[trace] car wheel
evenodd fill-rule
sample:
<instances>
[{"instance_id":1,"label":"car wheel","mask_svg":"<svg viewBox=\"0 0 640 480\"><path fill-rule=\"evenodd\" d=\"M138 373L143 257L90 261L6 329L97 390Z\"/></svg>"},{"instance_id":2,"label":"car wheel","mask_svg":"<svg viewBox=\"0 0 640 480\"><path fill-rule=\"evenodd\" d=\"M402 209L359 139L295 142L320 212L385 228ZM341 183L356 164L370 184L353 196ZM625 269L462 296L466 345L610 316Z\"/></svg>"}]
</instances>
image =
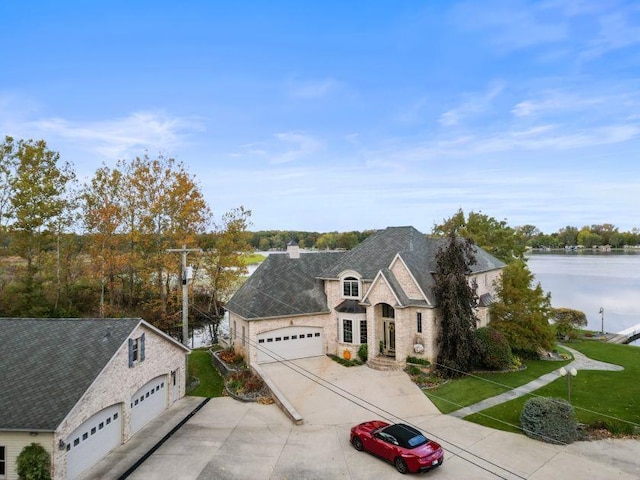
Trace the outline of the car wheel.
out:
<instances>
[{"instance_id":1,"label":"car wheel","mask_svg":"<svg viewBox=\"0 0 640 480\"><path fill-rule=\"evenodd\" d=\"M352 439L352 442L351 442L355 449L359 451L363 451L364 449L363 444L361 440L358 436L354 436Z\"/></svg>"},{"instance_id":2,"label":"car wheel","mask_svg":"<svg viewBox=\"0 0 640 480\"><path fill-rule=\"evenodd\" d=\"M402 474L404 474L408 472L408 468L406 462L400 457L396 457L395 461L394 462L396 469Z\"/></svg>"}]
</instances>

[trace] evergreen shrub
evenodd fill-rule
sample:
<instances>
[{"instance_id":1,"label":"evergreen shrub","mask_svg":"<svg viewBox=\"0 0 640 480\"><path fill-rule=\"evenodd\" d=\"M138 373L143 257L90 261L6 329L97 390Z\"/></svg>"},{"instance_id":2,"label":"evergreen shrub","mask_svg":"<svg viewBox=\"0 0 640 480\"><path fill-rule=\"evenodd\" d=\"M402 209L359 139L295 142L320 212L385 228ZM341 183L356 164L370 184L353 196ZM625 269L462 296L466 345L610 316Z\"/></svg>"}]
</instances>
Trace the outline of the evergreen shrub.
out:
<instances>
[{"instance_id":1,"label":"evergreen shrub","mask_svg":"<svg viewBox=\"0 0 640 480\"><path fill-rule=\"evenodd\" d=\"M429 366L431 365L430 361L424 358L420 358L413 356L407 356L406 358L406 362L412 364L416 364L425 366Z\"/></svg>"},{"instance_id":2,"label":"evergreen shrub","mask_svg":"<svg viewBox=\"0 0 640 480\"><path fill-rule=\"evenodd\" d=\"M45 450L43 446L37 443L33 443L24 447L17 458L17 473L20 480L51 480L51 462L49 453Z\"/></svg>"},{"instance_id":3,"label":"evergreen shrub","mask_svg":"<svg viewBox=\"0 0 640 480\"><path fill-rule=\"evenodd\" d=\"M366 344L361 344L358 350L357 354L360 360L364 363L366 363L368 359L368 345Z\"/></svg>"},{"instance_id":4,"label":"evergreen shrub","mask_svg":"<svg viewBox=\"0 0 640 480\"><path fill-rule=\"evenodd\" d=\"M563 399L542 397L535 397L528 400L524 405L520 418L521 425L525 434L531 438L549 443L558 444L569 444L575 440L577 433L577 423L575 417L575 413L572 405Z\"/></svg>"},{"instance_id":5,"label":"evergreen shrub","mask_svg":"<svg viewBox=\"0 0 640 480\"><path fill-rule=\"evenodd\" d=\"M502 370L510 368L513 362L513 355L509 344L505 336L499 331L490 327L483 327L475 330L476 339L476 343L478 350L478 362L481 367L491 370Z\"/></svg>"}]
</instances>

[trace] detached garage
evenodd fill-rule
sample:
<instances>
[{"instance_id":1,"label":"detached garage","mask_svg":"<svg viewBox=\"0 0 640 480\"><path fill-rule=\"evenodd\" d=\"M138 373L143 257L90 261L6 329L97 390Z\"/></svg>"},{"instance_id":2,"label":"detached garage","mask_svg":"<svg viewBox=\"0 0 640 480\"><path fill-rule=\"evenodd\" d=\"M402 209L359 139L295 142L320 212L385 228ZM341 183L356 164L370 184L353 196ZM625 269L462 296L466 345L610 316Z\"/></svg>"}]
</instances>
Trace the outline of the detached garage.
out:
<instances>
[{"instance_id":1,"label":"detached garage","mask_svg":"<svg viewBox=\"0 0 640 480\"><path fill-rule=\"evenodd\" d=\"M113 449L128 440L147 423L184 395L186 358L189 349L141 319L18 319L0 318L0 363L3 367L0 383L1 398L0 419L0 480L17 480L16 459L24 447L34 443L41 444L50 455L52 463L51 474L53 480L69 480L88 475L87 471Z\"/></svg>"},{"instance_id":2,"label":"detached garage","mask_svg":"<svg viewBox=\"0 0 640 480\"><path fill-rule=\"evenodd\" d=\"M322 332L322 328L298 326L299 327L286 327L257 335L258 346L257 347L258 351L257 358L259 363L267 363L285 360L290 360L316 356L320 356L324 354Z\"/></svg>"},{"instance_id":3,"label":"detached garage","mask_svg":"<svg viewBox=\"0 0 640 480\"><path fill-rule=\"evenodd\" d=\"M67 437L66 445L67 457L67 478L75 478L82 472L94 464L114 448L121 444L122 438L121 405L117 404L107 408L96 414L79 426L72 434Z\"/></svg>"}]
</instances>

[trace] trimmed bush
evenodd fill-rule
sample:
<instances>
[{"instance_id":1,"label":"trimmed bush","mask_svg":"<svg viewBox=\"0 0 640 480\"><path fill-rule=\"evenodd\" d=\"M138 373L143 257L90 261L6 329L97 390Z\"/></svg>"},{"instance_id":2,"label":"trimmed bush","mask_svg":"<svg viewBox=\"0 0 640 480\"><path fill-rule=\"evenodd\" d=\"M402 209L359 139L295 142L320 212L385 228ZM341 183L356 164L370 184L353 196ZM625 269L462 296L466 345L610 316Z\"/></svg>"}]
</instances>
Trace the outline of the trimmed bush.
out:
<instances>
[{"instance_id":1,"label":"trimmed bush","mask_svg":"<svg viewBox=\"0 0 640 480\"><path fill-rule=\"evenodd\" d=\"M24 447L17 458L17 474L21 480L50 480L51 462L49 453L39 443L32 443L28 446Z\"/></svg>"},{"instance_id":2,"label":"trimmed bush","mask_svg":"<svg viewBox=\"0 0 640 480\"><path fill-rule=\"evenodd\" d=\"M431 364L428 360L424 358L420 358L412 356L407 356L406 358L406 362L412 364L416 364L426 366L430 366Z\"/></svg>"},{"instance_id":3,"label":"trimmed bush","mask_svg":"<svg viewBox=\"0 0 640 480\"><path fill-rule=\"evenodd\" d=\"M508 342L504 335L499 331L490 327L482 327L475 331L476 340L479 356L477 360L481 367L491 370L502 370L510 368L513 360L512 356L512 352Z\"/></svg>"},{"instance_id":4,"label":"trimmed bush","mask_svg":"<svg viewBox=\"0 0 640 480\"><path fill-rule=\"evenodd\" d=\"M558 444L569 444L575 440L577 433L577 426L574 409L567 401L557 398L535 397L530 399L525 403L520 417L521 425L525 434L531 438L549 443Z\"/></svg>"},{"instance_id":5,"label":"trimmed bush","mask_svg":"<svg viewBox=\"0 0 640 480\"><path fill-rule=\"evenodd\" d=\"M366 363L368 359L368 345L366 344L361 344L358 350L357 354L360 360L364 363Z\"/></svg>"}]
</instances>

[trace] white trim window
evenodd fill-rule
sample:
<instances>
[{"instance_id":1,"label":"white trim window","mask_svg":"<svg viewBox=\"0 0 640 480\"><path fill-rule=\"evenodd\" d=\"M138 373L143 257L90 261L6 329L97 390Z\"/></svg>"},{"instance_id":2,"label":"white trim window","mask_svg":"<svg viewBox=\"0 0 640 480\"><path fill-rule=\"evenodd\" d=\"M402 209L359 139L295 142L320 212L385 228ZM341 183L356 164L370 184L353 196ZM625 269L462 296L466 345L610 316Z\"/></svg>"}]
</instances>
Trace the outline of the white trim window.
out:
<instances>
[{"instance_id":1,"label":"white trim window","mask_svg":"<svg viewBox=\"0 0 640 480\"><path fill-rule=\"evenodd\" d=\"M366 344L367 342L367 321L365 320L360 320L360 344Z\"/></svg>"},{"instance_id":2,"label":"white trim window","mask_svg":"<svg viewBox=\"0 0 640 480\"><path fill-rule=\"evenodd\" d=\"M343 278L342 282L343 292L343 298L360 298L360 283L359 279L353 276L350 276Z\"/></svg>"},{"instance_id":3,"label":"white trim window","mask_svg":"<svg viewBox=\"0 0 640 480\"><path fill-rule=\"evenodd\" d=\"M341 318L339 324L340 341L343 343L356 344L367 344L367 323L366 319L360 318Z\"/></svg>"},{"instance_id":4,"label":"white trim window","mask_svg":"<svg viewBox=\"0 0 640 480\"><path fill-rule=\"evenodd\" d=\"M353 320L349 319L343 319L342 331L343 333L343 342L346 343L353 343Z\"/></svg>"}]
</instances>

